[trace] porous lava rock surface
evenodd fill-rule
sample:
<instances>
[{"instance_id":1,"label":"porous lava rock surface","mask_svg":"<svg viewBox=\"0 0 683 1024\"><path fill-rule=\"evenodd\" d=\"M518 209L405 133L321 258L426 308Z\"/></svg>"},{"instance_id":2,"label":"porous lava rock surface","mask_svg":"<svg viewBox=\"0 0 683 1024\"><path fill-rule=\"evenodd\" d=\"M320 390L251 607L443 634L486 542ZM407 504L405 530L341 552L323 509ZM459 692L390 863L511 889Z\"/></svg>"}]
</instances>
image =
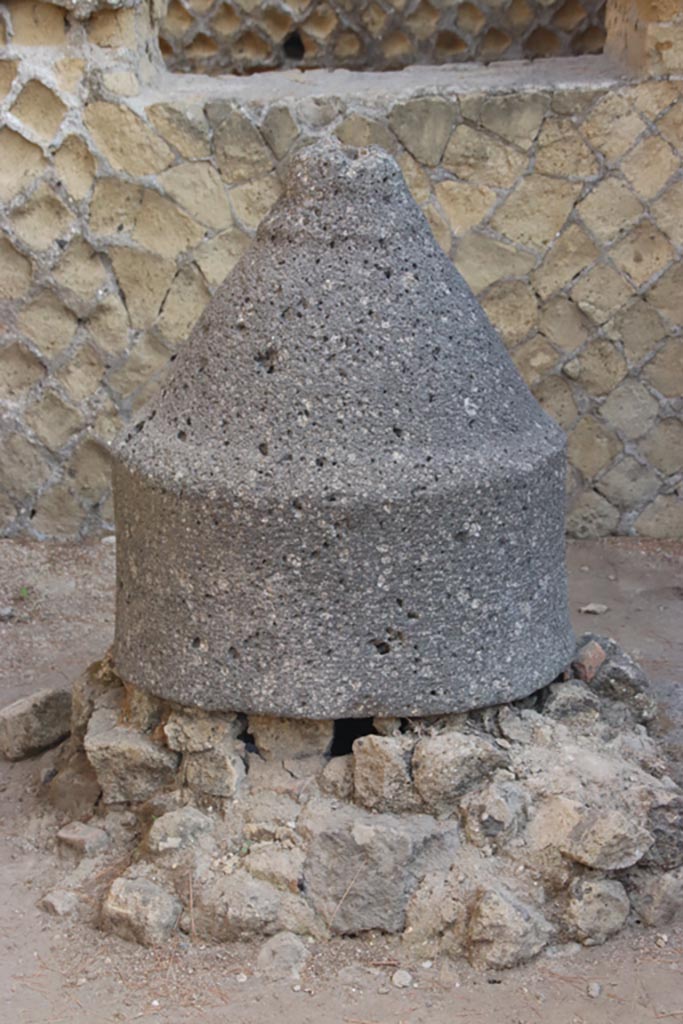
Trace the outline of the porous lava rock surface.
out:
<instances>
[{"instance_id":1,"label":"porous lava rock surface","mask_svg":"<svg viewBox=\"0 0 683 1024\"><path fill-rule=\"evenodd\" d=\"M188 706L308 719L378 715L417 716L464 710L523 697L554 679L573 652L563 563L565 436L534 400L468 286L436 243L393 158L380 150L349 151L330 141L304 149L292 161L282 198L259 228L256 240L207 307L177 359L161 393L117 444L114 475L118 569L115 660L122 677L144 691Z\"/></svg>"},{"instance_id":2,"label":"porous lava rock surface","mask_svg":"<svg viewBox=\"0 0 683 1024\"><path fill-rule=\"evenodd\" d=\"M419 955L465 956L476 966L504 969L533 958L548 946L603 943L632 920L665 927L683 906L683 799L647 726L655 710L640 668L606 638L584 638L569 676L521 700L463 714L356 721L286 720L189 709L147 695L121 682L108 658L87 670L74 685L72 738L62 749L47 791L64 819L63 791L71 791L70 824L63 822L56 838L77 863L43 903L53 913L77 915L130 940L156 946L179 930L207 942L260 939L286 931L316 939L373 932L395 936ZM97 782L72 794L85 755ZM603 652L596 670L596 645Z\"/></svg>"}]
</instances>

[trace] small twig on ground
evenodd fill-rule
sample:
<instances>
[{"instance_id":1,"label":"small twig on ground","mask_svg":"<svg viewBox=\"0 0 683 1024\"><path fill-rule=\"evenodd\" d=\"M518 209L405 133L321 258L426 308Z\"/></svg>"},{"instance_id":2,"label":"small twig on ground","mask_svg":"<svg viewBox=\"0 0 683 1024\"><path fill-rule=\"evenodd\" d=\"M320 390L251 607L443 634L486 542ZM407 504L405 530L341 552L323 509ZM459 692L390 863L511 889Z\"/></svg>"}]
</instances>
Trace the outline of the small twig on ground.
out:
<instances>
[{"instance_id":1,"label":"small twig on ground","mask_svg":"<svg viewBox=\"0 0 683 1024\"><path fill-rule=\"evenodd\" d=\"M362 869L362 864L358 866L358 867L336 906L332 915L328 922L328 927L331 928L337 914L356 881Z\"/></svg>"},{"instance_id":2,"label":"small twig on ground","mask_svg":"<svg viewBox=\"0 0 683 1024\"><path fill-rule=\"evenodd\" d=\"M192 873L191 870L188 874L189 898L190 929L191 939L196 940L197 936L195 923L194 910L193 884L192 879Z\"/></svg>"}]
</instances>

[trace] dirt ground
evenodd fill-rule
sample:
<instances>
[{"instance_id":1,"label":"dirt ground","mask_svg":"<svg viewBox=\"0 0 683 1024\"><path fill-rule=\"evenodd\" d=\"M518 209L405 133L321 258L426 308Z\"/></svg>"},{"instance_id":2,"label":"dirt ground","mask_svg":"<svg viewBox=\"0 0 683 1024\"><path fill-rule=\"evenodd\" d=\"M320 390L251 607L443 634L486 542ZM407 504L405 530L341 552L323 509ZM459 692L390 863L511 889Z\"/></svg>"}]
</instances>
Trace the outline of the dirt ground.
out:
<instances>
[{"instance_id":1,"label":"dirt ground","mask_svg":"<svg viewBox=\"0 0 683 1024\"><path fill-rule=\"evenodd\" d=\"M258 946L204 946L181 937L162 950L146 950L42 912L36 904L63 871L54 853L45 853L52 826L49 815L40 815L40 780L50 761L48 756L14 765L0 762L0 1024L111 1024L134 1021L162 1024L299 1024L461 1024L535 1024L638 1024L683 1021L683 925L662 933L634 928L605 946L543 956L523 969L482 974L445 960L419 961L396 941L372 938L311 944L311 959L299 984L266 982L253 968ZM64 685L107 648L113 632L114 548L108 541L82 546L0 542L0 705L46 685ZM569 553L571 602L576 629L611 634L640 660L649 673L662 706L658 726L680 781L683 768L683 544L615 540L571 543ZM389 980L398 966L413 974L414 987L398 990ZM597 616L580 612L589 602L607 605L607 611Z\"/></svg>"}]
</instances>

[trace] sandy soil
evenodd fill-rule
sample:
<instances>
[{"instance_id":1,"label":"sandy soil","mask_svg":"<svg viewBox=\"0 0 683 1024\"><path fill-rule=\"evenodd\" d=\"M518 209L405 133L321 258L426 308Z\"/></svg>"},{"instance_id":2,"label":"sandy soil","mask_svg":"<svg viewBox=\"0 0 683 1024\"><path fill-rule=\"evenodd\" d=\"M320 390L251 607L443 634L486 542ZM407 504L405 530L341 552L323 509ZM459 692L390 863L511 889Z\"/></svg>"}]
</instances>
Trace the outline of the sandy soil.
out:
<instances>
[{"instance_id":1,"label":"sandy soil","mask_svg":"<svg viewBox=\"0 0 683 1024\"><path fill-rule=\"evenodd\" d=\"M636 1024L683 1021L683 925L660 934L635 928L605 946L558 956L546 955L521 970L477 974L461 963L417 961L395 941L380 939L345 940L311 945L311 959L299 985L266 982L253 968L258 946L207 947L181 938L162 950L146 950L43 913L36 904L63 871L56 854L43 852L51 844L55 825L40 803L41 780L51 760L46 756L17 765L0 764L0 1024L110 1024L133 1021L169 1024L249 1024L264 1021L358 1024L477 1024L492 1021L502 1024ZM2 541L0 549L0 705L45 685L63 685L105 650L113 633L113 546L107 543L77 546ZM662 704L659 728L681 778L683 733L683 545L613 540L570 545L571 602L577 629L609 633L643 661ZM389 979L399 965L413 973L414 988L398 990ZM606 613L593 617L578 610L592 601L609 606ZM600 995L588 996L590 982L600 983Z\"/></svg>"}]
</instances>

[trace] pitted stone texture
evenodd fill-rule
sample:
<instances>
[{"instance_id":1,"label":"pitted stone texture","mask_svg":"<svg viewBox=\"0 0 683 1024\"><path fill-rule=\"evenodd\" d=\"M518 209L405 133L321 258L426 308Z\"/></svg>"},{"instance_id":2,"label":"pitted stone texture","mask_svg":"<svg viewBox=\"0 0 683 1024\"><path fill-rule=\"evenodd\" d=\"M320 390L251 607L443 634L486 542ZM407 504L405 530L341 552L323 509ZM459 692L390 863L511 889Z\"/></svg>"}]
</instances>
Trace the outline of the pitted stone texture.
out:
<instances>
[{"instance_id":1,"label":"pitted stone texture","mask_svg":"<svg viewBox=\"0 0 683 1024\"><path fill-rule=\"evenodd\" d=\"M421 715L466 709L523 696L555 678L574 650L567 612L563 549L564 438L534 401L464 281L437 247L392 158L377 149L353 155L329 141L300 152L290 167L284 196L258 230L257 239L209 305L177 359L167 385L116 447L115 487L119 544L116 661L124 677L150 692L191 706L303 718Z\"/></svg>"}]
</instances>

